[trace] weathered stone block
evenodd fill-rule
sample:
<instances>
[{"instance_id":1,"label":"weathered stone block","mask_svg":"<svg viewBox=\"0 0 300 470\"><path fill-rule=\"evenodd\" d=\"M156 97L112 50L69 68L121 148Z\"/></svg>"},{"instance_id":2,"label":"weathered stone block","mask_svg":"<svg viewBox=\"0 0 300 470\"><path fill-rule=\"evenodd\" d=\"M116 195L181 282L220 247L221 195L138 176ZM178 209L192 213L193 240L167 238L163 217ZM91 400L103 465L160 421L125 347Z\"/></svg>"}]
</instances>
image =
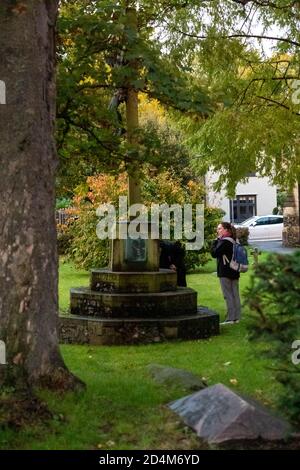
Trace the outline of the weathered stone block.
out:
<instances>
[{"instance_id":1,"label":"weathered stone block","mask_svg":"<svg viewBox=\"0 0 300 470\"><path fill-rule=\"evenodd\" d=\"M206 440L210 443L220 443L228 441L250 439L281 440L286 438L290 430L289 424L282 419L274 415L267 409L258 403L251 399L247 399L235 393L222 384L218 384L177 400L168 406L180 416L187 425L194 429L198 436Z\"/></svg>"},{"instance_id":2,"label":"weathered stone block","mask_svg":"<svg viewBox=\"0 0 300 470\"><path fill-rule=\"evenodd\" d=\"M157 272L114 272L107 269L92 269L91 274L90 289L96 291L106 293L149 293L171 291L175 291L177 286L177 276L175 272L171 270L163 269Z\"/></svg>"},{"instance_id":3,"label":"weathered stone block","mask_svg":"<svg viewBox=\"0 0 300 470\"><path fill-rule=\"evenodd\" d=\"M82 316L62 316L59 320L59 330L60 340L62 343L83 344L104 344L108 345L119 344L145 344L176 339L196 339L205 338L211 335L219 334L219 315L214 312L202 307L198 307L197 313L193 315L177 317L147 318L102 318ZM166 332L172 332L172 337L167 337Z\"/></svg>"},{"instance_id":4,"label":"weathered stone block","mask_svg":"<svg viewBox=\"0 0 300 470\"><path fill-rule=\"evenodd\" d=\"M201 378L190 372L185 370L171 367L167 367L159 364L150 364L146 367L155 381L163 385L169 386L180 387L186 390L193 391L197 390L197 391L201 390L207 386L205 382Z\"/></svg>"},{"instance_id":5,"label":"weathered stone block","mask_svg":"<svg viewBox=\"0 0 300 470\"><path fill-rule=\"evenodd\" d=\"M71 296L71 314L75 315L79 315L100 317L139 318L164 317L195 314L197 311L197 293L193 289L187 288L180 288L176 291L170 291L162 293L106 293L93 291L88 288L75 288L70 290Z\"/></svg>"},{"instance_id":6,"label":"weathered stone block","mask_svg":"<svg viewBox=\"0 0 300 470\"><path fill-rule=\"evenodd\" d=\"M159 254L160 256L159 240L151 239L151 224L149 223L144 228L148 235L148 239L139 240L121 239L117 238L112 240L111 245L110 268L111 271L121 272L136 271L159 271ZM130 257L128 247L134 243L143 245L143 250L137 250L138 256L134 257L135 256ZM118 235L120 226L128 225L131 221L119 221L117 225L117 237Z\"/></svg>"},{"instance_id":7,"label":"weathered stone block","mask_svg":"<svg viewBox=\"0 0 300 470\"><path fill-rule=\"evenodd\" d=\"M169 339L176 339L178 336L178 328L177 326L175 327L165 327L163 328L163 332L166 338Z\"/></svg>"}]
</instances>

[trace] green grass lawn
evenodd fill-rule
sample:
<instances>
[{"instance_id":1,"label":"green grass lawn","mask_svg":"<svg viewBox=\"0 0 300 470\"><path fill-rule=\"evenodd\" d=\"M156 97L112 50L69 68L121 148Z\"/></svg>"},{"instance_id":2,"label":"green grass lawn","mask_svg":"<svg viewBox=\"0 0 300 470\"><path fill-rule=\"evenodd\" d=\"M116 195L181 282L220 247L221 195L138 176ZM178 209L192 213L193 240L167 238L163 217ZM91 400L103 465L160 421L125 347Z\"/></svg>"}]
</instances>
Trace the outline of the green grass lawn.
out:
<instances>
[{"instance_id":1,"label":"green grass lawn","mask_svg":"<svg viewBox=\"0 0 300 470\"><path fill-rule=\"evenodd\" d=\"M274 380L270 369L271 363L254 354L257 347L248 342L245 321L235 325L222 326L220 336L205 340L181 341L143 346L83 346L63 345L61 349L66 363L71 370L87 384L86 393L61 395L50 393L42 393L54 415L53 421L44 426L32 427L18 432L8 431L0 433L0 448L37 449L198 449L202 445L192 432L186 429L177 416L170 412L165 405L169 402L187 394L183 390L167 387L154 383L147 373L146 366L152 362L185 369L205 378L209 385L221 382L235 390L249 395L272 406L279 386ZM197 273L188 276L188 285L198 291L198 304L205 305L219 312L222 320L225 315L225 308L218 280L215 274L215 262L212 261ZM88 285L89 278L88 273L77 271L69 264L60 264L60 307L62 311L67 312L70 286ZM250 273L241 275L241 292L249 281Z\"/></svg>"},{"instance_id":2,"label":"green grass lawn","mask_svg":"<svg viewBox=\"0 0 300 470\"><path fill-rule=\"evenodd\" d=\"M59 273L59 305L60 311L64 314L68 312L70 300L70 291L69 293L71 287L88 286L89 284L89 273L86 271L78 270L70 263L65 262L61 258Z\"/></svg>"}]
</instances>

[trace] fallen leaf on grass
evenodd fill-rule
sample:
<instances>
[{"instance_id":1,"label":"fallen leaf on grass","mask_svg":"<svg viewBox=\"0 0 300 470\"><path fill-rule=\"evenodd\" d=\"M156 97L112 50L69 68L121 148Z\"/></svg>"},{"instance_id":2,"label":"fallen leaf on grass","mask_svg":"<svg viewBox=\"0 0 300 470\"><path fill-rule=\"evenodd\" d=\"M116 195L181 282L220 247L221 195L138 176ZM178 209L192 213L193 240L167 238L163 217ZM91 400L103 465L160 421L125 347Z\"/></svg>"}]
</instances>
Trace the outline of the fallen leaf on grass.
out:
<instances>
[{"instance_id":1,"label":"fallen leaf on grass","mask_svg":"<svg viewBox=\"0 0 300 470\"><path fill-rule=\"evenodd\" d=\"M233 385L237 385L238 382L237 379L233 378L234 379L230 379L230 383Z\"/></svg>"},{"instance_id":2,"label":"fallen leaf on grass","mask_svg":"<svg viewBox=\"0 0 300 470\"><path fill-rule=\"evenodd\" d=\"M110 440L106 442L106 445L109 447L113 447L115 444L115 442L111 440Z\"/></svg>"}]
</instances>

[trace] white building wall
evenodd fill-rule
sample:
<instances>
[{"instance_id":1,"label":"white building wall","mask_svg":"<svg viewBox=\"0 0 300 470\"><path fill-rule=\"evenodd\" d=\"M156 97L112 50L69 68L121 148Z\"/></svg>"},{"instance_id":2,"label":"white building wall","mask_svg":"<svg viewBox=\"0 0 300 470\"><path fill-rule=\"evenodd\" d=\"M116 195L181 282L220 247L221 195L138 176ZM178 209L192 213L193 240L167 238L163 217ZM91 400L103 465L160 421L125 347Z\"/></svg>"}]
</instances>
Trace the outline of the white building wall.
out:
<instances>
[{"instance_id":1,"label":"white building wall","mask_svg":"<svg viewBox=\"0 0 300 470\"><path fill-rule=\"evenodd\" d=\"M256 195L256 215L261 215L272 214L273 209L277 206L277 193L276 186L272 185L267 177L260 177L254 176L249 178L248 183L239 183L236 188L236 195L240 196L245 195ZM212 190L211 184L218 180L218 175L214 173L209 173L206 178L207 194L207 201L209 205L221 208L225 211L224 221L230 221L230 200L226 195L225 191L223 190L218 193Z\"/></svg>"}]
</instances>

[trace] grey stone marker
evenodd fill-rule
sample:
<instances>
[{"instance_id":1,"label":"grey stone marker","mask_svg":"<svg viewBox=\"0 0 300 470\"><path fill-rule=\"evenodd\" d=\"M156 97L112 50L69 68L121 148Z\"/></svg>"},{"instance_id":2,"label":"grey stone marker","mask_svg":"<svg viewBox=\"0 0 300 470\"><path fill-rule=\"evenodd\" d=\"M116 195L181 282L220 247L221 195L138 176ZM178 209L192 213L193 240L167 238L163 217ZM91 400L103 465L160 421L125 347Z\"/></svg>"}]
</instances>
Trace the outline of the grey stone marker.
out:
<instances>
[{"instance_id":1,"label":"grey stone marker","mask_svg":"<svg viewBox=\"0 0 300 470\"><path fill-rule=\"evenodd\" d=\"M197 391L201 390L207 386L205 382L199 377L188 371L181 369L170 367L165 366L158 364L149 364L147 368L153 379L160 384L168 386L181 387L188 391Z\"/></svg>"},{"instance_id":2,"label":"grey stone marker","mask_svg":"<svg viewBox=\"0 0 300 470\"><path fill-rule=\"evenodd\" d=\"M216 384L193 394L182 398L167 405L182 418L184 422L196 432L198 436L210 443L221 443L226 441L261 438L267 440L283 440L288 436L290 429L290 425L282 419L275 416L267 409L253 400L238 395L222 384Z\"/></svg>"}]
</instances>

